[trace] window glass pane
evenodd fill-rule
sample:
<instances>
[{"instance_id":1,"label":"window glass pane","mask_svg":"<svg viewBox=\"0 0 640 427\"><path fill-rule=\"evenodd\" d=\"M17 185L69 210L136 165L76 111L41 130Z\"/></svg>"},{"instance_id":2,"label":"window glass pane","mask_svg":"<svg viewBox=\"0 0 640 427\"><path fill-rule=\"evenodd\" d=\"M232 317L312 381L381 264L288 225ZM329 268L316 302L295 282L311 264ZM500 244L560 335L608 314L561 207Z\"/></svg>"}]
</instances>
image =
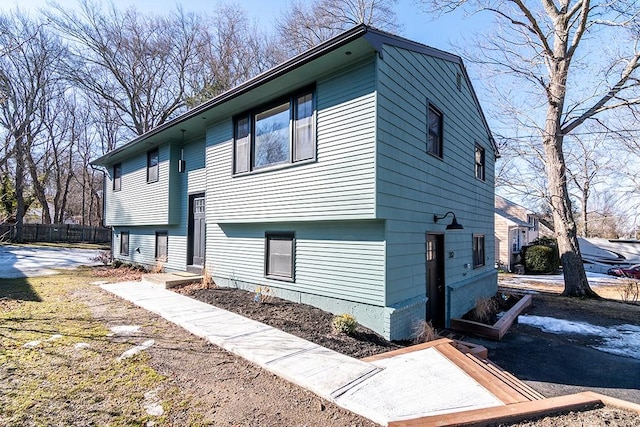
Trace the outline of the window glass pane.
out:
<instances>
[{"instance_id":1,"label":"window glass pane","mask_svg":"<svg viewBox=\"0 0 640 427\"><path fill-rule=\"evenodd\" d=\"M255 144L254 167L258 168L285 162L289 161L290 157L290 133L289 124L290 120L289 103L285 103L255 115Z\"/></svg>"},{"instance_id":2,"label":"window glass pane","mask_svg":"<svg viewBox=\"0 0 640 427\"><path fill-rule=\"evenodd\" d=\"M294 161L306 160L314 157L315 145L314 143L315 139L313 132L313 109L312 94L307 94L296 98L295 131L295 154Z\"/></svg>"},{"instance_id":3,"label":"window glass pane","mask_svg":"<svg viewBox=\"0 0 640 427\"><path fill-rule=\"evenodd\" d=\"M485 166L485 160L484 149L480 147L476 146L475 151L475 174L476 178L483 180L485 179L485 172L484 174Z\"/></svg>"},{"instance_id":4,"label":"window glass pane","mask_svg":"<svg viewBox=\"0 0 640 427\"><path fill-rule=\"evenodd\" d=\"M157 149L148 153L148 165L147 182L154 182L158 180L159 158L159 154Z\"/></svg>"},{"instance_id":5,"label":"window glass pane","mask_svg":"<svg viewBox=\"0 0 640 427\"><path fill-rule=\"evenodd\" d=\"M436 110L430 106L428 110L428 126L427 147L427 151L440 157L442 156L442 115Z\"/></svg>"},{"instance_id":6,"label":"window glass pane","mask_svg":"<svg viewBox=\"0 0 640 427\"><path fill-rule=\"evenodd\" d=\"M484 236L474 236L473 241L473 257L474 267L479 267L484 265L484 257L485 259L484 250Z\"/></svg>"},{"instance_id":7,"label":"window glass pane","mask_svg":"<svg viewBox=\"0 0 640 427\"><path fill-rule=\"evenodd\" d=\"M156 235L156 259L160 260L165 261L167 260L168 246L168 236L166 232L157 232Z\"/></svg>"},{"instance_id":8,"label":"window glass pane","mask_svg":"<svg viewBox=\"0 0 640 427\"><path fill-rule=\"evenodd\" d=\"M281 276L287 278L292 278L293 246L293 236L267 236L267 275Z\"/></svg>"},{"instance_id":9,"label":"window glass pane","mask_svg":"<svg viewBox=\"0 0 640 427\"><path fill-rule=\"evenodd\" d=\"M234 173L248 172L249 168L249 158L250 152L249 122L248 118L237 119L235 134L235 158Z\"/></svg>"},{"instance_id":10,"label":"window glass pane","mask_svg":"<svg viewBox=\"0 0 640 427\"><path fill-rule=\"evenodd\" d=\"M129 233L127 232L123 232L121 233L120 250L120 254L123 255L128 255L129 253Z\"/></svg>"},{"instance_id":11,"label":"window glass pane","mask_svg":"<svg viewBox=\"0 0 640 427\"><path fill-rule=\"evenodd\" d=\"M113 175L113 190L116 191L120 191L121 189L121 176L122 172L121 165L120 166L119 164L114 166Z\"/></svg>"}]
</instances>

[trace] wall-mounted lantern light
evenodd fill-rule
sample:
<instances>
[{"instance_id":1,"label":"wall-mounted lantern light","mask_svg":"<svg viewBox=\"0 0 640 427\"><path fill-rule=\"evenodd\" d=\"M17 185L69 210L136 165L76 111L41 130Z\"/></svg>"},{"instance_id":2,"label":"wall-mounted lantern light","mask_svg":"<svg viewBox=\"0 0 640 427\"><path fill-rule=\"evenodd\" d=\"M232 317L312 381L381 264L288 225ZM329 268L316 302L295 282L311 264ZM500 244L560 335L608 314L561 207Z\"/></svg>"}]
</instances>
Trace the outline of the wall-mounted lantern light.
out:
<instances>
[{"instance_id":1,"label":"wall-mounted lantern light","mask_svg":"<svg viewBox=\"0 0 640 427\"><path fill-rule=\"evenodd\" d=\"M459 223L457 221L456 214L451 211L448 212L442 216L438 216L434 214L434 223L435 223L439 222L437 221L443 219L449 215L449 214L453 215L452 223L446 226L446 230L461 230L465 228Z\"/></svg>"}]
</instances>

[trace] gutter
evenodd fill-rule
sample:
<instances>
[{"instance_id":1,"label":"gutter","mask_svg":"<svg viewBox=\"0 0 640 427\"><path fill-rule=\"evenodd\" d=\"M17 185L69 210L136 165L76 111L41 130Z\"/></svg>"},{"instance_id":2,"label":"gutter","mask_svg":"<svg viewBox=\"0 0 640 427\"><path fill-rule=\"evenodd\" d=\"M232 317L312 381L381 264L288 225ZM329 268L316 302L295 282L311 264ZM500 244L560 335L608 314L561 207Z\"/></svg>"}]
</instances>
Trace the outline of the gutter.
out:
<instances>
[{"instance_id":1,"label":"gutter","mask_svg":"<svg viewBox=\"0 0 640 427\"><path fill-rule=\"evenodd\" d=\"M361 24L307 51L302 53L283 63L221 94L185 113L167 122L152 129L129 142L90 162L91 165L100 165L113 156L139 143L187 120L194 118L205 111L213 108L287 73L292 70L300 67L362 36L371 30L368 26Z\"/></svg>"}]
</instances>

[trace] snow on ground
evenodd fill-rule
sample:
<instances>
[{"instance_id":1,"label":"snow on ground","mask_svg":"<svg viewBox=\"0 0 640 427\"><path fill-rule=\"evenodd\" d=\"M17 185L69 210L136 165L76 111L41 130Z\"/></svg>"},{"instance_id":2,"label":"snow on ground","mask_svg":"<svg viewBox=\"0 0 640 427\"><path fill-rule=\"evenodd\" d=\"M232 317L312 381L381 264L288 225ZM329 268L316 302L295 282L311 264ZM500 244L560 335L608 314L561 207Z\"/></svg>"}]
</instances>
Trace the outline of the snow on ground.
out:
<instances>
[{"instance_id":1,"label":"snow on ground","mask_svg":"<svg viewBox=\"0 0 640 427\"><path fill-rule=\"evenodd\" d=\"M536 282L559 286L564 286L564 278L562 274L557 274L553 275L517 275L500 277L500 282L506 284L517 285L523 282ZM590 285L595 286L607 286L618 285L621 278L605 274L589 272L585 272Z\"/></svg>"},{"instance_id":2,"label":"snow on ground","mask_svg":"<svg viewBox=\"0 0 640 427\"><path fill-rule=\"evenodd\" d=\"M99 265L103 263L94 260L101 252L97 250L78 249L70 248L2 245L0 248L0 278L17 278L56 274L54 269L65 268L75 268L82 265Z\"/></svg>"},{"instance_id":3,"label":"snow on ground","mask_svg":"<svg viewBox=\"0 0 640 427\"><path fill-rule=\"evenodd\" d=\"M120 335L133 335L139 332L142 326L138 325L117 325L119 326L114 326L110 328L110 329L113 334Z\"/></svg>"},{"instance_id":4,"label":"snow on ground","mask_svg":"<svg viewBox=\"0 0 640 427\"><path fill-rule=\"evenodd\" d=\"M134 356L141 352L146 350L155 344L155 340L147 340L141 344L133 347L130 349L121 354L122 355L117 358L118 362L123 360Z\"/></svg>"},{"instance_id":5,"label":"snow on ground","mask_svg":"<svg viewBox=\"0 0 640 427\"><path fill-rule=\"evenodd\" d=\"M528 325L549 333L583 335L598 337L601 339L601 344L590 346L601 351L622 356L640 359L640 326L627 324L608 327L594 325L584 322L578 322L548 317L528 315L520 315L518 319L518 323Z\"/></svg>"}]
</instances>

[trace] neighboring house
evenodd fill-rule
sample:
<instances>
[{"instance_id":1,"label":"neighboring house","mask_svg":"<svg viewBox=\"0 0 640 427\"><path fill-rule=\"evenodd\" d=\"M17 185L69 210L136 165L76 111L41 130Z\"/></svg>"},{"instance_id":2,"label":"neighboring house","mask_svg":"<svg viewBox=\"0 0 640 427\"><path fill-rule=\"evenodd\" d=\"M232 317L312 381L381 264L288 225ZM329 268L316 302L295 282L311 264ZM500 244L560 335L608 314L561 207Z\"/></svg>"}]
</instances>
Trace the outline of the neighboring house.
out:
<instances>
[{"instance_id":1,"label":"neighboring house","mask_svg":"<svg viewBox=\"0 0 640 427\"><path fill-rule=\"evenodd\" d=\"M533 212L524 207L510 201L498 195L495 195L495 257L497 264L510 272L515 272L515 265L520 264L520 252L522 247L528 245L540 236L540 217Z\"/></svg>"},{"instance_id":2,"label":"neighboring house","mask_svg":"<svg viewBox=\"0 0 640 427\"><path fill-rule=\"evenodd\" d=\"M417 321L427 319L441 326L472 308L478 298L492 296L497 290L497 273L494 267L494 161L498 152L460 57L360 25L228 91L92 162L106 168L105 223L114 229L114 258L149 265L160 262L170 271L198 270L205 266L218 285L253 289L267 285L275 296L313 305L334 313L352 313L360 323L391 339L408 338ZM454 217L464 226L464 230L446 230ZM434 216L454 212L436 222Z\"/></svg>"}]
</instances>

